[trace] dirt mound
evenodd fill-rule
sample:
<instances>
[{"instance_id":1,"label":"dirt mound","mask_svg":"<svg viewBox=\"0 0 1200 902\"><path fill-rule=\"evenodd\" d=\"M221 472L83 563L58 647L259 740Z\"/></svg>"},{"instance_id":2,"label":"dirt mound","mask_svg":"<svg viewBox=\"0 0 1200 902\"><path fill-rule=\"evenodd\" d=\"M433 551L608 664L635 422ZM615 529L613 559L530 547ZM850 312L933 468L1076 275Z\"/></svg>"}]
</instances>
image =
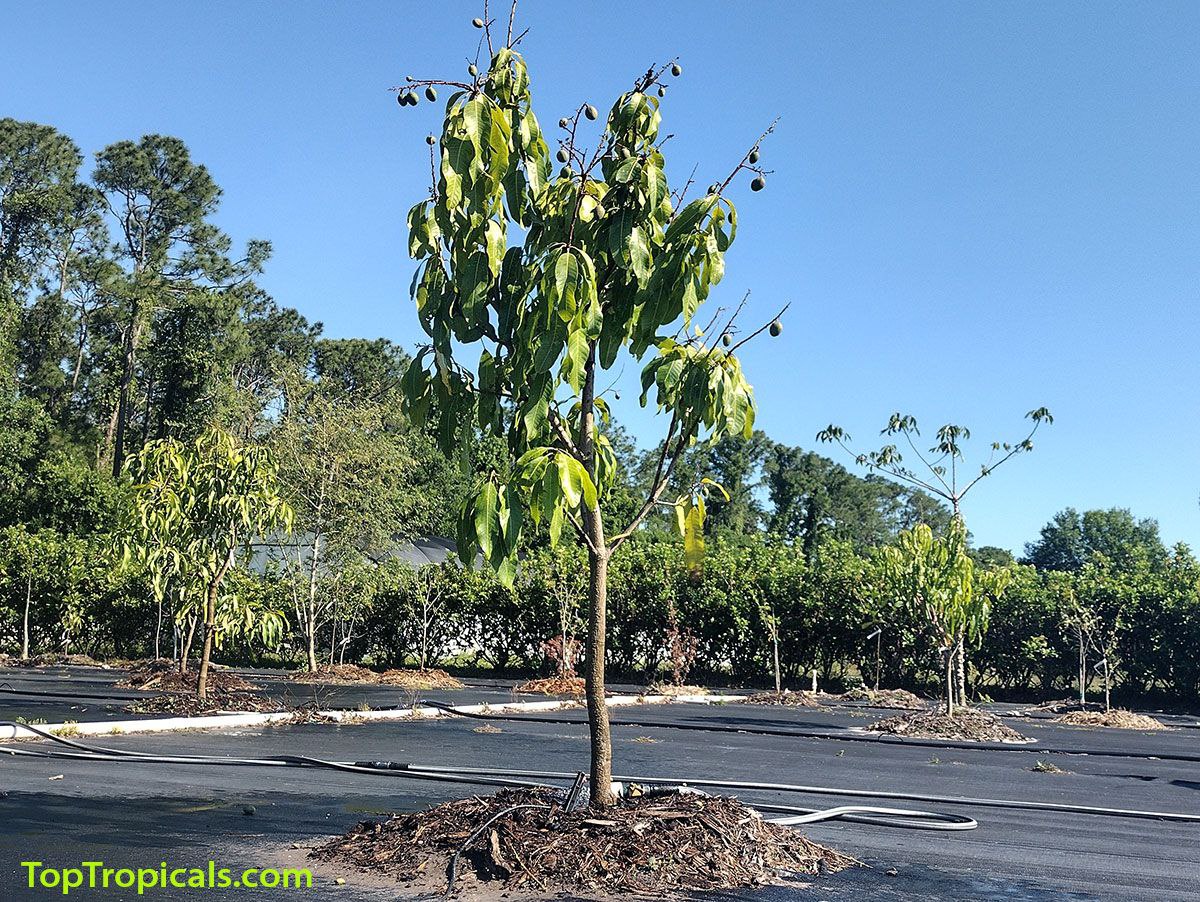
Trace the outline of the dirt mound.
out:
<instances>
[{"instance_id":1,"label":"dirt mound","mask_svg":"<svg viewBox=\"0 0 1200 902\"><path fill-rule=\"evenodd\" d=\"M1054 718L1054 722L1076 726L1101 727L1146 731L1160 731L1170 729L1165 725L1152 717L1121 709L1115 709L1107 712L1079 710L1069 712Z\"/></svg>"},{"instance_id":2,"label":"dirt mound","mask_svg":"<svg viewBox=\"0 0 1200 902\"><path fill-rule=\"evenodd\" d=\"M886 718L872 724L865 729L869 731L914 738L987 741L1022 741L1026 738L1006 725L996 716L986 712L973 709L960 709L951 717L939 710L928 710Z\"/></svg>"},{"instance_id":3,"label":"dirt mound","mask_svg":"<svg viewBox=\"0 0 1200 902\"><path fill-rule=\"evenodd\" d=\"M318 672L302 671L293 673L290 678L293 682L312 683L335 683L385 685L417 690L461 688L463 684L442 669L391 669L381 673L353 664L320 665Z\"/></svg>"},{"instance_id":4,"label":"dirt mound","mask_svg":"<svg viewBox=\"0 0 1200 902\"><path fill-rule=\"evenodd\" d=\"M793 692L785 689L782 693L768 692L756 693L747 697L745 703L755 705L774 705L815 708L821 706L819 695L804 691Z\"/></svg>"},{"instance_id":5,"label":"dirt mound","mask_svg":"<svg viewBox=\"0 0 1200 902\"><path fill-rule=\"evenodd\" d=\"M379 683L402 688L418 690L441 689L457 689L463 687L463 683L443 670L437 669L389 669L379 676Z\"/></svg>"},{"instance_id":6,"label":"dirt mound","mask_svg":"<svg viewBox=\"0 0 1200 902\"><path fill-rule=\"evenodd\" d=\"M382 822L367 822L312 851L311 856L443 891L453 864L454 889L498 883L507 891L648 894L714 890L773 883L788 875L837 871L856 864L855 860L810 842L792 828L769 824L736 799L677 794L648 796L605 810L564 811L555 790L505 790L494 796L460 800Z\"/></svg>"},{"instance_id":7,"label":"dirt mound","mask_svg":"<svg viewBox=\"0 0 1200 902\"><path fill-rule=\"evenodd\" d=\"M848 691L837 698L847 701L864 702L872 706L914 710L922 710L927 708L927 703L910 691L901 689L894 689L874 690L863 688L856 688Z\"/></svg>"},{"instance_id":8,"label":"dirt mound","mask_svg":"<svg viewBox=\"0 0 1200 902\"><path fill-rule=\"evenodd\" d=\"M514 691L520 693L540 694L556 696L583 696L586 688L584 679L580 677L557 676L530 680L515 687Z\"/></svg>"},{"instance_id":9,"label":"dirt mound","mask_svg":"<svg viewBox=\"0 0 1200 902\"><path fill-rule=\"evenodd\" d=\"M135 702L128 709L135 713L181 716L202 716L220 713L243 712L278 712L284 708L280 703L254 692L210 689L205 700L199 698L193 686L192 693L186 694L157 695Z\"/></svg>"},{"instance_id":10,"label":"dirt mound","mask_svg":"<svg viewBox=\"0 0 1200 902\"><path fill-rule=\"evenodd\" d=\"M654 683L647 688L646 695L659 695L669 697L688 695L708 695L710 690L705 687L694 685L679 685L672 683Z\"/></svg>"},{"instance_id":11,"label":"dirt mound","mask_svg":"<svg viewBox=\"0 0 1200 902\"><path fill-rule=\"evenodd\" d=\"M295 682L310 683L368 683L373 684L379 681L380 674L358 665L350 664L338 664L336 665L319 665L317 672L307 671L299 671L291 674L290 679Z\"/></svg>"},{"instance_id":12,"label":"dirt mound","mask_svg":"<svg viewBox=\"0 0 1200 902\"><path fill-rule=\"evenodd\" d=\"M924 710L927 706L926 702L910 691L901 689L889 689L887 690L870 691L867 699L869 703L877 706L913 710Z\"/></svg>"},{"instance_id":13,"label":"dirt mound","mask_svg":"<svg viewBox=\"0 0 1200 902\"><path fill-rule=\"evenodd\" d=\"M172 661L160 660L143 663L131 669L127 677L114 685L120 688L130 688L140 690L155 690L166 693L196 693L198 689L199 674L195 666L182 675L178 671L178 666ZM207 685L209 692L244 693L261 688L251 683L234 673L209 667Z\"/></svg>"}]
</instances>

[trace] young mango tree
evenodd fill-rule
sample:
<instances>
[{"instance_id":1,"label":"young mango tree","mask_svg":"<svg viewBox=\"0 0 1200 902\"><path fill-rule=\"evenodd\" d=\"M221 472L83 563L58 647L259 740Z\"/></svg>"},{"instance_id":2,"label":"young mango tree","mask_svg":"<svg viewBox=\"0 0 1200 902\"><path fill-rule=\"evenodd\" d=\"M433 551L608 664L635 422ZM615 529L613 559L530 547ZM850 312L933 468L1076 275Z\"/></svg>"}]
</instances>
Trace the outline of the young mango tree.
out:
<instances>
[{"instance_id":1,"label":"young mango tree","mask_svg":"<svg viewBox=\"0 0 1200 902\"><path fill-rule=\"evenodd\" d=\"M947 715L953 716L957 705L967 704L961 686L955 682L956 651L967 642L979 642L988 628L992 601L1004 591L1009 577L1008 570L978 571L967 551L966 530L960 518L953 518L947 537L936 537L927 525L921 524L900 534L895 544L881 549L881 580L886 592L900 605L914 604L924 613L938 644L944 673Z\"/></svg>"},{"instance_id":2,"label":"young mango tree","mask_svg":"<svg viewBox=\"0 0 1200 902\"><path fill-rule=\"evenodd\" d=\"M149 571L156 594L177 599L177 619L195 616L204 629L197 685L198 697L206 700L210 657L223 629L250 633L255 625L246 621L258 608L229 597L221 607L223 584L235 562L235 553L255 539L280 529L290 531L294 513L283 497L275 465L264 448L252 445L240 446L229 432L212 426L191 442L168 439L152 442L127 462L126 473L132 484L132 510L122 549L126 561L137 558ZM267 634L278 632L278 614L272 614L272 623L264 625ZM187 650L181 653L181 670L186 670Z\"/></svg>"},{"instance_id":3,"label":"young mango tree","mask_svg":"<svg viewBox=\"0 0 1200 902\"><path fill-rule=\"evenodd\" d=\"M429 343L420 350L403 380L408 410L416 423L430 421L447 453L467 446L463 438L472 428L504 438L515 462L507 473L490 472L467 499L459 519L458 550L468 566L480 554L508 586L515 577L517 549L526 523L546 524L553 544L565 529L574 530L588 555L586 693L591 739L590 789L593 805L612 805L610 732L604 695L608 562L662 498L679 457L697 440L752 434L755 405L735 351L768 325L740 338L736 310L719 329L720 310L705 329L693 328L697 310L724 274L724 257L736 233L736 212L725 192L737 174L753 169L755 190L764 185L757 142L726 178L687 203L685 188L672 194L665 175L659 97L665 74L680 75L678 63L651 68L615 100L599 129L588 130L601 113L587 102L558 122L557 171L531 100L529 75L510 26L505 44L493 50L492 23L481 20L491 58L485 70L472 63L467 81L410 78L398 96L402 105L416 104L419 90L434 101L439 85L450 89L440 137L429 136L432 194L409 211L410 254L420 262L411 291ZM649 488L634 516L614 527L603 515L615 468L608 394L601 376L624 358L643 362L641 404L652 401L668 421ZM709 483L697 483L674 500L689 550L698 550ZM774 334L781 328L777 316L768 326Z\"/></svg>"},{"instance_id":4,"label":"young mango tree","mask_svg":"<svg viewBox=\"0 0 1200 902\"><path fill-rule=\"evenodd\" d=\"M901 484L922 490L950 505L953 520L962 521L961 503L971 490L994 471L1015 457L1033 450L1033 438L1042 424L1051 425L1055 420L1047 407L1041 407L1027 412L1026 418L1033 423L1029 431L1021 440L1013 442L994 441L991 445L991 454L975 473L963 469L967 466L962 444L972 437L969 427L952 423L943 424L936 432L936 443L926 451L919 449L916 439L921 435L918 423L913 416L897 412L891 416L881 435L902 440L909 450L903 451L894 440L876 450L857 454L850 449L851 436L841 427L831 424L817 434L817 442L836 444L853 457L858 465ZM958 695L965 705L966 659L965 643L960 639L955 649ZM916 456L920 466L915 468L905 463L905 452Z\"/></svg>"}]
</instances>

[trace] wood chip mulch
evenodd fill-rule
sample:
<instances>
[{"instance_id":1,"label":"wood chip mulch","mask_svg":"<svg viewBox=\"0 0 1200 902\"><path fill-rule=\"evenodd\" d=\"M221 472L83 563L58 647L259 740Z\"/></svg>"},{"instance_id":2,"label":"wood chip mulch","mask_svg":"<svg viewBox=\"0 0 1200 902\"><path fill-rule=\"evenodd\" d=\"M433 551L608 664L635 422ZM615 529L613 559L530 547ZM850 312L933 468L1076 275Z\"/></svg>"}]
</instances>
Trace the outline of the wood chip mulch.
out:
<instances>
[{"instance_id":1,"label":"wood chip mulch","mask_svg":"<svg viewBox=\"0 0 1200 902\"><path fill-rule=\"evenodd\" d=\"M1152 717L1121 709L1114 709L1108 712L1079 710L1066 713L1054 718L1053 722L1077 726L1102 727L1146 731L1160 731L1169 729L1166 725Z\"/></svg>"},{"instance_id":2,"label":"wood chip mulch","mask_svg":"<svg viewBox=\"0 0 1200 902\"><path fill-rule=\"evenodd\" d=\"M988 712L968 708L957 710L952 717L939 710L929 710L886 718L865 728L869 731L913 738L985 741L1024 741L1025 737Z\"/></svg>"},{"instance_id":3,"label":"wood chip mulch","mask_svg":"<svg viewBox=\"0 0 1200 902\"><path fill-rule=\"evenodd\" d=\"M199 674L196 666L191 666L186 673L179 673L177 663L166 660L144 662L131 669L127 677L115 684L118 688L130 688L140 690L154 690L166 693L196 693L198 686ZM225 692L250 692L260 688L235 673L210 667L207 685L209 690Z\"/></svg>"},{"instance_id":4,"label":"wood chip mulch","mask_svg":"<svg viewBox=\"0 0 1200 902\"><path fill-rule=\"evenodd\" d=\"M201 700L193 687L192 691L152 696L129 705L130 712L145 714L166 714L178 716L202 716L220 713L239 712L278 712L285 709L282 704L258 693L246 691L233 691L217 688L209 688L206 699Z\"/></svg>"},{"instance_id":5,"label":"wood chip mulch","mask_svg":"<svg viewBox=\"0 0 1200 902\"><path fill-rule=\"evenodd\" d=\"M585 679L575 676L557 676L530 680L516 686L514 690L518 693L539 694L558 696L583 696L586 688Z\"/></svg>"},{"instance_id":6,"label":"wood chip mulch","mask_svg":"<svg viewBox=\"0 0 1200 902\"><path fill-rule=\"evenodd\" d=\"M316 672L304 671L293 673L290 677L291 681L305 683L336 683L384 685L413 690L452 689L462 688L463 683L442 669L391 669L381 673L358 665L349 664L321 665Z\"/></svg>"},{"instance_id":7,"label":"wood chip mulch","mask_svg":"<svg viewBox=\"0 0 1200 902\"><path fill-rule=\"evenodd\" d=\"M844 694L841 698L851 701L862 701L874 706L913 710L924 710L927 706L927 702L908 690L900 689L883 689L881 690L861 690Z\"/></svg>"},{"instance_id":8,"label":"wood chip mulch","mask_svg":"<svg viewBox=\"0 0 1200 902\"><path fill-rule=\"evenodd\" d=\"M314 858L388 876L409 884L444 891L451 860L469 839L473 840L457 861L455 892L500 885L507 893L590 892L653 895L773 884L789 877L839 871L859 862L809 841L792 828L767 823L749 808L733 798L675 794L646 796L608 809L564 812L559 792L547 789L509 789L492 796L463 799L381 822L366 822L310 852Z\"/></svg>"}]
</instances>

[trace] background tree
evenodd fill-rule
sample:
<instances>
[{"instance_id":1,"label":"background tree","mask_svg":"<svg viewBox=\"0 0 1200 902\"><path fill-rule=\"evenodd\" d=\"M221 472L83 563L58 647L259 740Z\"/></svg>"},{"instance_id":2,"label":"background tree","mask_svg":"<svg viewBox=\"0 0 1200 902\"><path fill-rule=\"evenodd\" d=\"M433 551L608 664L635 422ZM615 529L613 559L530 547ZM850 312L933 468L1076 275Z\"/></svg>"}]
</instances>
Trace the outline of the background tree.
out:
<instances>
[{"instance_id":1,"label":"background tree","mask_svg":"<svg viewBox=\"0 0 1200 902\"><path fill-rule=\"evenodd\" d=\"M450 90L440 139L430 138L433 193L409 211L410 254L422 262L412 285L421 322L432 342L421 350L404 378L409 408L418 422L434 416L439 438L448 454L472 425L506 439L515 462L508 474L490 473L463 508L458 545L466 563L481 553L511 586L524 520L548 520L552 543L568 523L588 550L589 574L586 676L591 745L591 791L594 805L611 805L611 744L604 690L608 570L610 559L661 499L677 461L697 438L752 433L754 402L734 352L735 313L725 324L692 331L694 314L724 273L724 254L735 235L736 215L724 192L738 172L756 167L757 144L723 180L689 203L668 189L661 146L659 100L653 93L670 66L651 68L614 102L599 136L587 135L586 123L599 118L599 110L586 102L559 122L559 171L552 174L549 149L532 106L526 64L516 49L510 37L495 50L485 72L472 65L468 80L410 80L400 95L401 103L417 103L417 91ZM598 374L616 363L623 350L639 360L654 351L642 374L643 404L653 391L657 406L671 421L641 509L614 533L606 527L602 503L612 483L614 452L605 432L610 407ZM695 485L678 502L694 547L704 520L703 489ZM476 353L455 355L455 343L479 346ZM484 25L488 49L494 48L490 22ZM510 223L522 243L509 247Z\"/></svg>"},{"instance_id":2,"label":"background tree","mask_svg":"<svg viewBox=\"0 0 1200 902\"><path fill-rule=\"evenodd\" d=\"M236 262L230 258L231 240L210 221L219 201L221 191L205 167L192 161L184 143L176 138L151 134L136 142L122 140L98 153L94 180L118 226L119 259L127 274L117 290L119 370L114 403L104 440L114 475L119 473L124 462L128 428L134 413L134 391L140 352L147 332L155 327L182 334L186 343L192 307L240 285L259 270L271 250L266 242L250 242L244 259ZM149 433L149 423L143 424L143 436Z\"/></svg>"},{"instance_id":3,"label":"background tree","mask_svg":"<svg viewBox=\"0 0 1200 902\"><path fill-rule=\"evenodd\" d=\"M432 532L442 519L447 499L416 487L421 455L432 449L422 436L405 429L388 401L357 399L334 387L293 378L288 382L286 411L270 442L280 466L280 477L296 516L297 532L282 563L296 585L296 616L304 637L307 665L314 673L318 667L318 637L328 626L337 598L335 580L323 578L373 553L381 555L392 542Z\"/></svg>"},{"instance_id":4,"label":"background tree","mask_svg":"<svg viewBox=\"0 0 1200 902\"><path fill-rule=\"evenodd\" d=\"M832 424L817 434L817 441L835 443L871 471L916 488L948 503L952 512L951 530L956 529L955 522L962 525L961 502L975 486L1009 460L1033 449L1033 438L1042 423L1053 424L1053 417L1047 408L1040 407L1025 414L1033 426L1024 438L1015 442L992 442L991 455L974 475L958 472L966 464L961 444L972 436L965 426L948 423L938 428L936 444L923 453L914 440L921 435L917 422L911 415L894 413L881 433L889 437L900 436L908 447L908 452L902 452L895 443L887 443L878 450L855 455L849 448L850 437L842 428ZM958 685L965 702L966 665L964 644L960 641L957 651ZM921 469L914 469L904 464L904 453L910 452L920 461Z\"/></svg>"},{"instance_id":5,"label":"background tree","mask_svg":"<svg viewBox=\"0 0 1200 902\"><path fill-rule=\"evenodd\" d=\"M222 624L238 614L236 595L226 599L233 610L218 610L223 582L235 563L236 553L256 537L291 528L293 513L281 494L276 469L262 447L238 445L230 434L213 427L188 444L171 438L150 443L132 460L128 471L133 484L133 514L125 544L125 558L136 556L151 570L156 591L164 593L173 588L181 606L176 615L195 615L204 629L197 685L199 698L207 699L207 681L212 652ZM186 670L187 648L181 653L181 670Z\"/></svg>"},{"instance_id":6,"label":"background tree","mask_svg":"<svg viewBox=\"0 0 1200 902\"><path fill-rule=\"evenodd\" d=\"M40 268L50 252L51 237L58 223L68 216L77 198L77 173L83 157L75 143L52 127L0 117L0 381L0 389L10 393L17 356L16 345L22 297L25 290L33 285Z\"/></svg>"},{"instance_id":7,"label":"background tree","mask_svg":"<svg viewBox=\"0 0 1200 902\"><path fill-rule=\"evenodd\" d=\"M1166 561L1167 552L1159 536L1158 523L1152 519L1135 519L1129 510L1120 508L1086 511L1082 515L1073 508L1067 508L1055 515L1041 530L1038 541L1026 544L1023 561L1042 570L1077 571L1099 555L1119 567L1130 567L1141 559L1155 566Z\"/></svg>"}]
</instances>

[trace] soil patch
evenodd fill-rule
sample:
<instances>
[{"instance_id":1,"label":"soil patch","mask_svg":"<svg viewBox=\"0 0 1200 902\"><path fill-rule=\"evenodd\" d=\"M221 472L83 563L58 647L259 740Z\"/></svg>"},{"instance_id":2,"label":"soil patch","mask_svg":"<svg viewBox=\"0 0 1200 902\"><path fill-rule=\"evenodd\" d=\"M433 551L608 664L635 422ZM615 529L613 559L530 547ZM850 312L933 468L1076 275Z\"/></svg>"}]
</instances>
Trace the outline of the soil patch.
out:
<instances>
[{"instance_id":1,"label":"soil patch","mask_svg":"<svg viewBox=\"0 0 1200 902\"><path fill-rule=\"evenodd\" d=\"M116 683L116 687L143 690L155 690L166 693L197 693L199 674L197 669L193 668L182 674L178 672L178 667L173 661L159 660L140 664L131 669L126 678ZM210 694L214 691L226 693L248 693L260 688L234 673L210 667L207 684Z\"/></svg>"},{"instance_id":2,"label":"soil patch","mask_svg":"<svg viewBox=\"0 0 1200 902\"><path fill-rule=\"evenodd\" d=\"M504 790L494 796L460 800L382 822L364 822L346 834L314 849L311 856L431 889L444 890L453 858L458 851L454 889L460 891L498 885L507 891L535 893L574 892L661 895L685 891L707 891L775 883L786 877L836 871L857 864L853 859L810 842L794 829L768 823L736 799L684 794L650 795L603 810L563 811L561 791L546 789Z\"/></svg>"},{"instance_id":3,"label":"soil patch","mask_svg":"<svg viewBox=\"0 0 1200 902\"><path fill-rule=\"evenodd\" d=\"M1054 718L1054 722L1076 726L1101 727L1146 731L1160 731L1170 729L1155 718L1121 709L1115 709L1107 712L1079 710L1069 712Z\"/></svg>"},{"instance_id":4,"label":"soil patch","mask_svg":"<svg viewBox=\"0 0 1200 902\"><path fill-rule=\"evenodd\" d=\"M938 710L927 710L883 719L867 727L868 731L915 738L986 741L1022 741L1026 738L990 713L974 709L959 709L952 717Z\"/></svg>"},{"instance_id":5,"label":"soil patch","mask_svg":"<svg viewBox=\"0 0 1200 902\"><path fill-rule=\"evenodd\" d=\"M519 693L540 694L558 696L576 696L580 697L584 695L586 686L584 678L575 676L556 676L530 680L516 686L514 691Z\"/></svg>"}]
</instances>

